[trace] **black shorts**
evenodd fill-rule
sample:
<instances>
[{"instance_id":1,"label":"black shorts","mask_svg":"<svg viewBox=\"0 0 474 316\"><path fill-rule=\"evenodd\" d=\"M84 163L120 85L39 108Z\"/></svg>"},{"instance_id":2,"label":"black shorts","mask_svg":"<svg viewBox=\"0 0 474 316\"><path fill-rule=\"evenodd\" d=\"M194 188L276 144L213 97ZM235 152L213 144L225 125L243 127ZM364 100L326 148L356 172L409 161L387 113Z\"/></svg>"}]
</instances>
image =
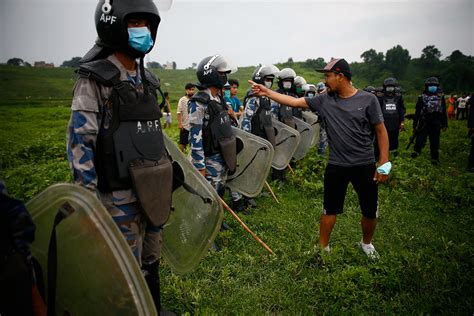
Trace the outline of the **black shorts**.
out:
<instances>
[{"instance_id":1,"label":"black shorts","mask_svg":"<svg viewBox=\"0 0 474 316\"><path fill-rule=\"evenodd\" d=\"M184 129L180 129L179 140L179 144L184 145L188 145L189 143L189 131L183 128Z\"/></svg>"},{"instance_id":2,"label":"black shorts","mask_svg":"<svg viewBox=\"0 0 474 316\"><path fill-rule=\"evenodd\" d=\"M344 200L349 182L352 184L358 196L361 209L363 216L373 219L378 217L378 188L376 183L373 179L376 168L375 164L350 167L346 167L328 164L325 170L324 183L324 197L323 214L328 215L334 215L343 213Z\"/></svg>"}]
</instances>

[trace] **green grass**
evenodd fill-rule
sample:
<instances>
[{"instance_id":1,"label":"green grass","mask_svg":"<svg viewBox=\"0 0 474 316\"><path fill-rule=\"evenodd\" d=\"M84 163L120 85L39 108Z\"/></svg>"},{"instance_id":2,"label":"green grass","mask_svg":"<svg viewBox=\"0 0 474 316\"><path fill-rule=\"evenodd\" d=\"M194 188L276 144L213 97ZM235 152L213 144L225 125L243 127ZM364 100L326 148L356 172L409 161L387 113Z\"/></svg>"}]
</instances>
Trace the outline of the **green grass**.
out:
<instances>
[{"instance_id":1,"label":"green grass","mask_svg":"<svg viewBox=\"0 0 474 316\"><path fill-rule=\"evenodd\" d=\"M360 240L360 213L356 196L351 187L346 198L344 215L340 215L331 239L333 250L330 256L315 255L313 250L318 238L319 217L322 209L323 175L326 159L318 158L314 150L295 167L296 176L288 175L290 182L279 188L272 184L281 203L277 205L268 195L257 198L258 208L242 220L275 251L276 256L271 256L250 237L230 215L226 214L226 220L232 230L219 233L216 242L224 249L218 253L209 253L194 272L184 275L175 275L164 262L161 272L164 305L179 314L283 314L446 314L465 315L473 313L474 261L473 215L474 195L473 175L465 172L470 143L466 137L467 129L464 121L451 121L448 131L441 135L441 166L430 165L428 148L414 161L404 149L410 133L402 133L400 139L400 155L392 160L394 165L390 183L380 186L379 197L381 213L374 243L381 256L379 261L369 261L354 244ZM13 70L9 76L0 68L0 78L14 77L0 92L0 178L5 180L11 194L26 201L53 183L72 181L66 158L65 141L72 85L67 70ZM159 73L163 83L169 83L169 91L178 98L185 83L193 80L193 70L163 71ZM50 82L56 82L56 94L50 95L39 87L48 87ZM167 133L177 140L176 118ZM21 84L23 76L28 76L28 90ZM248 67L247 74L254 70Z\"/></svg>"}]
</instances>

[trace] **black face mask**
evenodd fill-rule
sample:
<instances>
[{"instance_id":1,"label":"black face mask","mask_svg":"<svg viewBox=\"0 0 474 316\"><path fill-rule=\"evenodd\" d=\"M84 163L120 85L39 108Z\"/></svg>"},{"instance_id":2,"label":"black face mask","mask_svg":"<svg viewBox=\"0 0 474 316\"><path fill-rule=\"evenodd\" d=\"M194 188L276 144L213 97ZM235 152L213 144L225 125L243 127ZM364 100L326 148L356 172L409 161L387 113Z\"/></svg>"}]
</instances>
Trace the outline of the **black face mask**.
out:
<instances>
[{"instance_id":1,"label":"black face mask","mask_svg":"<svg viewBox=\"0 0 474 316\"><path fill-rule=\"evenodd\" d=\"M222 89L227 82L227 74L223 73L225 74L219 73L219 81L216 87L220 89Z\"/></svg>"}]
</instances>

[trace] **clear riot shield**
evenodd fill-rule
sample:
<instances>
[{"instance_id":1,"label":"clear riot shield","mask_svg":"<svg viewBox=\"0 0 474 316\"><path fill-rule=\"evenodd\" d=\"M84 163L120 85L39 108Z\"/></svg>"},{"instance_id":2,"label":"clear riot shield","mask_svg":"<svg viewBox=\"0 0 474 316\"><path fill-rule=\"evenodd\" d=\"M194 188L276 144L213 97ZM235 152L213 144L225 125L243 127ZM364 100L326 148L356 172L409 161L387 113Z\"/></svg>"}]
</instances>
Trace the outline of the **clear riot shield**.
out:
<instances>
[{"instance_id":1,"label":"clear riot shield","mask_svg":"<svg viewBox=\"0 0 474 316\"><path fill-rule=\"evenodd\" d=\"M278 170L282 170L287 167L294 153L297 148L300 141L300 133L296 130L275 119L272 119L272 124L275 129L276 139L276 145L274 149L274 157L272 163L272 167Z\"/></svg>"},{"instance_id":2,"label":"clear riot shield","mask_svg":"<svg viewBox=\"0 0 474 316\"><path fill-rule=\"evenodd\" d=\"M174 271L181 273L189 272L195 268L206 253L219 231L223 218L223 210L216 192L207 181L196 169L170 138L164 134L165 146L173 161L173 167L174 177L172 203L173 208L170 217L163 230L163 256Z\"/></svg>"},{"instance_id":3,"label":"clear riot shield","mask_svg":"<svg viewBox=\"0 0 474 316\"><path fill-rule=\"evenodd\" d=\"M270 142L260 137L247 132L233 126L233 132L236 137L238 150L237 159L237 166L236 170L232 175L228 175L226 186L232 190L240 193L248 197L255 197L261 192L271 167L274 154L274 149Z\"/></svg>"},{"instance_id":4,"label":"clear riot shield","mask_svg":"<svg viewBox=\"0 0 474 316\"><path fill-rule=\"evenodd\" d=\"M311 147L312 139L313 141L314 131L310 124L307 123L303 120L294 117L295 122L297 131L300 133L300 141L298 146L296 150L293 155L294 160L300 160L304 158Z\"/></svg>"},{"instance_id":5,"label":"clear riot shield","mask_svg":"<svg viewBox=\"0 0 474 316\"><path fill-rule=\"evenodd\" d=\"M46 273L48 269L48 248L53 226L58 209L66 207L73 212L56 227L57 244L57 266L56 313L64 315L157 315L154 304L137 262L133 255L129 246L115 223L107 211L94 194L82 187L70 184L57 184L48 188L29 201L26 206L30 212L36 226L36 238L31 248L33 254L38 260L45 274L45 281L47 281Z\"/></svg>"},{"instance_id":6,"label":"clear riot shield","mask_svg":"<svg viewBox=\"0 0 474 316\"><path fill-rule=\"evenodd\" d=\"M303 120L307 123L311 125L314 131L313 140L312 138L311 147L312 147L316 146L319 142L320 136L320 123L318 123L318 115L310 111L304 111L302 112L303 118Z\"/></svg>"}]
</instances>

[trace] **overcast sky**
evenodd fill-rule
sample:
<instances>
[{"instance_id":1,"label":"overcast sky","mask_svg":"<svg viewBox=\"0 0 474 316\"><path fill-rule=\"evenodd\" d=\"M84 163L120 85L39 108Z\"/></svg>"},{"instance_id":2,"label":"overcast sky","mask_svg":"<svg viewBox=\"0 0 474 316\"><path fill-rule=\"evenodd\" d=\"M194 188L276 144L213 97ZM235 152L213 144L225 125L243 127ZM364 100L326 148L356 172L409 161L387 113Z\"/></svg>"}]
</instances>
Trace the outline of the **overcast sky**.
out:
<instances>
[{"instance_id":1,"label":"overcast sky","mask_svg":"<svg viewBox=\"0 0 474 316\"><path fill-rule=\"evenodd\" d=\"M285 0L174 0L170 10L161 12L162 21L159 27L157 44L147 60L163 63L174 60L179 68L185 68L207 56L218 53L226 56L239 66L281 62L291 57L296 61L322 57L326 60L332 57L343 57L350 61L361 61L360 54L371 48L384 52L398 44L409 50L411 57L419 57L422 49L428 45L435 45L442 53L444 58L457 48L467 55L474 55L474 0L309 0L305 1ZM9 58L18 57L30 62L42 60L59 65L75 56L82 56L94 43L96 34L93 17L97 0L0 0L0 63L6 62Z\"/></svg>"}]
</instances>

